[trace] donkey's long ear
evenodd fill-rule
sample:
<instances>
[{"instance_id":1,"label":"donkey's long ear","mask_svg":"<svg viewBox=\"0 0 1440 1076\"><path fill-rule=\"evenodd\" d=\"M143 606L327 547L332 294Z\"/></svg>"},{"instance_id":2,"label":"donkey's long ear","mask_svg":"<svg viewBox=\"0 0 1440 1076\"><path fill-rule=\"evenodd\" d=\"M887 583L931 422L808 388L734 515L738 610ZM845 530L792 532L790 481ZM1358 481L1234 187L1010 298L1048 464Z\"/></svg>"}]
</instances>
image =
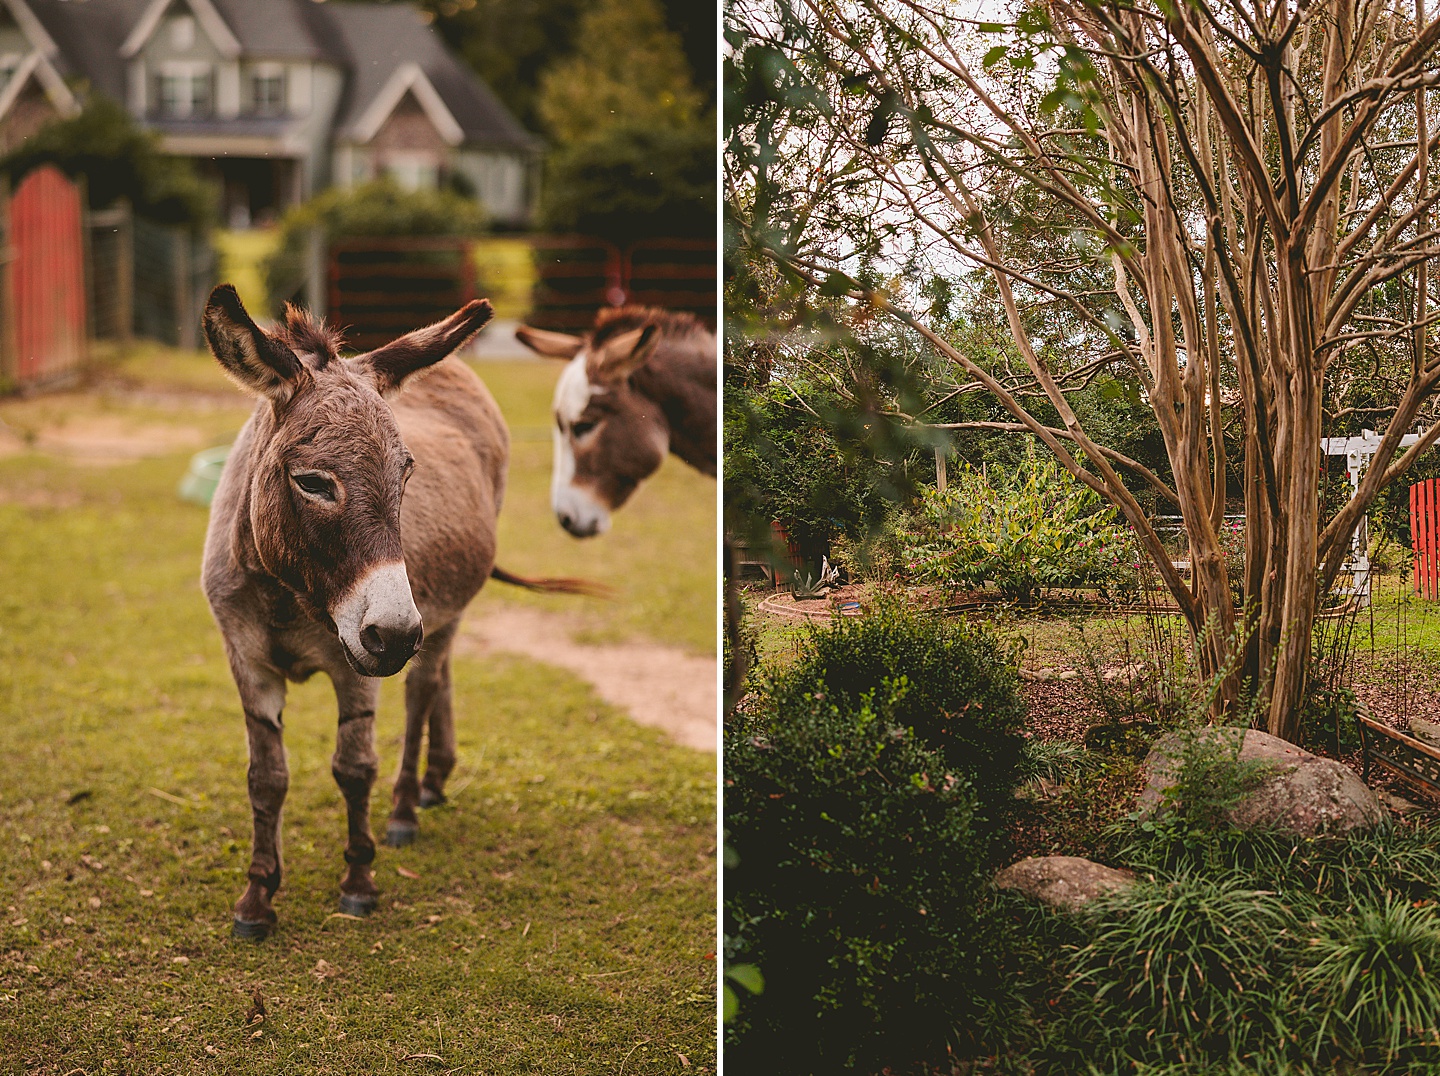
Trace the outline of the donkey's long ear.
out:
<instances>
[{"instance_id":1,"label":"donkey's long ear","mask_svg":"<svg viewBox=\"0 0 1440 1076\"><path fill-rule=\"evenodd\" d=\"M597 384L617 383L627 378L647 362L658 337L658 327L652 324L617 335L589 354L586 365L590 380Z\"/></svg>"},{"instance_id":2,"label":"donkey's long ear","mask_svg":"<svg viewBox=\"0 0 1440 1076\"><path fill-rule=\"evenodd\" d=\"M225 284L215 288L208 299L203 318L203 326L211 351L226 373L242 388L251 393L267 397L278 404L287 401L309 375L293 352L285 345L259 328L245 310L233 286Z\"/></svg>"},{"instance_id":3,"label":"donkey's long ear","mask_svg":"<svg viewBox=\"0 0 1440 1076\"><path fill-rule=\"evenodd\" d=\"M442 360L460 348L491 319L492 311L490 302L483 300L473 300L460 310L443 320L400 337L390 343L358 357L352 361L369 368L378 391L384 396L397 390L410 375Z\"/></svg>"},{"instance_id":4,"label":"donkey's long ear","mask_svg":"<svg viewBox=\"0 0 1440 1076\"><path fill-rule=\"evenodd\" d=\"M518 326L515 331L516 338L527 347L544 357L565 360L573 359L584 345L584 340L580 337L523 326Z\"/></svg>"}]
</instances>

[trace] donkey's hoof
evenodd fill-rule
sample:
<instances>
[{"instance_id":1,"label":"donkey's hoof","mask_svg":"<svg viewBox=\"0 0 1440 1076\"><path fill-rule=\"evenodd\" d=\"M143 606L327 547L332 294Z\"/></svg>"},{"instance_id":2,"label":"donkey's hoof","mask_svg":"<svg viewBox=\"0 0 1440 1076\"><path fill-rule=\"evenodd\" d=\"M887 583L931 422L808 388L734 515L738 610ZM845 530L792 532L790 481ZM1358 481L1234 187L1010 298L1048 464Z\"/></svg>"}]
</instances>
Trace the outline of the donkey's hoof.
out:
<instances>
[{"instance_id":1,"label":"donkey's hoof","mask_svg":"<svg viewBox=\"0 0 1440 1076\"><path fill-rule=\"evenodd\" d=\"M265 920L247 920L235 916L232 925L232 936L236 938L255 941L261 941L267 937L274 926L273 922Z\"/></svg>"},{"instance_id":2,"label":"donkey's hoof","mask_svg":"<svg viewBox=\"0 0 1440 1076\"><path fill-rule=\"evenodd\" d=\"M356 894L342 893L340 897L340 908L343 913L355 916L362 917L370 915L376 907L378 902L378 897L373 894Z\"/></svg>"},{"instance_id":3,"label":"donkey's hoof","mask_svg":"<svg viewBox=\"0 0 1440 1076\"><path fill-rule=\"evenodd\" d=\"M419 794L419 799L418 803L421 808L428 808L441 805L447 802L447 798L442 791L433 790L427 787L422 787Z\"/></svg>"},{"instance_id":4,"label":"donkey's hoof","mask_svg":"<svg viewBox=\"0 0 1440 1076\"><path fill-rule=\"evenodd\" d=\"M418 825L414 823L392 820L387 825L385 843L392 847L402 847L413 843L418 833Z\"/></svg>"}]
</instances>

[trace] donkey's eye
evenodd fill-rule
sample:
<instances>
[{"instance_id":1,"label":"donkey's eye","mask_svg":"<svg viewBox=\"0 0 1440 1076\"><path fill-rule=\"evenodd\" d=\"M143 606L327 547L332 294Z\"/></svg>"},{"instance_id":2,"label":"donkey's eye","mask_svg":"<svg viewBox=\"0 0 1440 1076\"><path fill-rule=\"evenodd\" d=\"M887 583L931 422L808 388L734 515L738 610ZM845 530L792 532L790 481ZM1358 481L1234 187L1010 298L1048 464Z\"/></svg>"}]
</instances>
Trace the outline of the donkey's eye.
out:
<instances>
[{"instance_id":1,"label":"donkey's eye","mask_svg":"<svg viewBox=\"0 0 1440 1076\"><path fill-rule=\"evenodd\" d=\"M593 421L581 421L575 423L571 429L572 435L577 438L583 437L595 429L598 423Z\"/></svg>"},{"instance_id":2,"label":"donkey's eye","mask_svg":"<svg viewBox=\"0 0 1440 1076\"><path fill-rule=\"evenodd\" d=\"M334 481L319 473L307 472L292 475L292 480L299 489L308 496L315 497L332 502L336 500L336 490Z\"/></svg>"}]
</instances>

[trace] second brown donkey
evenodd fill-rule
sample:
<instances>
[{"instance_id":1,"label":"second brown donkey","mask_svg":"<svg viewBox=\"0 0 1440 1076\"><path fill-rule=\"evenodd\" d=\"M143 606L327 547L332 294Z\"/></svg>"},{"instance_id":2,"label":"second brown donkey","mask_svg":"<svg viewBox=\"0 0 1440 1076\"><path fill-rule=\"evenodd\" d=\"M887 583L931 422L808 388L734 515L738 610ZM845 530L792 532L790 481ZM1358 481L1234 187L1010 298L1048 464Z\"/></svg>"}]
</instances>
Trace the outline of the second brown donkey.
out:
<instances>
[{"instance_id":1,"label":"second brown donkey","mask_svg":"<svg viewBox=\"0 0 1440 1076\"><path fill-rule=\"evenodd\" d=\"M367 914L377 903L368 802L377 772L374 725L380 677L393 675L408 663L404 748L386 835L389 843L406 844L418 832L416 806L441 802L456 755L451 703L450 653L461 615L488 577L524 582L496 569L496 524L504 490L510 439L499 408L479 377L452 355L491 318L489 303L474 301L450 317L355 358L340 358L340 337L293 308L273 332L258 328L228 284L213 291L203 317L210 349L227 374L260 400L232 449L214 498L203 563L203 586L218 625L243 707L249 746L248 788L255 833L246 889L233 909L235 934L263 938L277 920L271 903L282 879L280 820L289 780L282 738L286 684L323 671L331 677L338 702L338 730L331 770L348 808L348 837L339 903L348 914ZM419 751L428 726L429 744L423 787L418 778Z\"/></svg>"}]
</instances>

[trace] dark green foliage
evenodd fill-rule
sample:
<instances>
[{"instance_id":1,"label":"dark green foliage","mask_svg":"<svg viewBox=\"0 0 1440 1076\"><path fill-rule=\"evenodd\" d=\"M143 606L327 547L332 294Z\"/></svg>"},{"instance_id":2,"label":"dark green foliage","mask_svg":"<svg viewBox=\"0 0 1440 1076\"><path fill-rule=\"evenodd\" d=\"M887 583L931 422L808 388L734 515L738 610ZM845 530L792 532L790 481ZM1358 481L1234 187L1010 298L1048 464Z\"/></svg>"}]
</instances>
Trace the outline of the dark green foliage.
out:
<instances>
[{"instance_id":1,"label":"dark green foliage","mask_svg":"<svg viewBox=\"0 0 1440 1076\"><path fill-rule=\"evenodd\" d=\"M1298 942L1296 912L1273 893L1255 889L1251 880L1239 874L1211 876L1184 871L1165 881L1141 883L1125 895L1094 903L1090 912L1093 939L1069 958L1071 978L1068 990L1087 999L1076 1005L1064 1030L1079 1054L1099 1062L1108 1051L1118 1072L1126 1057L1160 1060L1194 1061L1252 1055L1279 1032L1275 1001L1285 986Z\"/></svg>"},{"instance_id":2,"label":"dark green foliage","mask_svg":"<svg viewBox=\"0 0 1440 1076\"><path fill-rule=\"evenodd\" d=\"M383 178L350 189L332 188L287 211L281 223L281 240L275 252L265 263L265 277L272 304L277 307L304 281L306 252L309 232L317 227L327 239L376 236L475 236L485 231L486 217L480 204L452 190L406 191L391 179Z\"/></svg>"},{"instance_id":3,"label":"dark green foliage","mask_svg":"<svg viewBox=\"0 0 1440 1076\"><path fill-rule=\"evenodd\" d=\"M1024 742L1021 732L1025 711L1012 661L1002 641L983 629L914 613L895 600L882 601L874 611L860 618L837 617L829 627L814 630L803 643L797 662L771 678L766 690L777 713L787 713L819 695L841 709L857 707L864 697L904 678L908 690L892 704L894 721L913 729L923 743L942 754L948 769L972 781L983 805L996 803L1010 792L1018 776Z\"/></svg>"},{"instance_id":4,"label":"dark green foliage","mask_svg":"<svg viewBox=\"0 0 1440 1076\"><path fill-rule=\"evenodd\" d=\"M890 499L900 494L891 475L857 432L817 417L815 411L840 403L824 393L809 394L806 407L799 404L789 390L777 384L747 392L727 390L724 395L725 492L727 519L751 521L764 529L772 519L781 522L809 559L816 561L832 540L841 535L863 535L880 528Z\"/></svg>"},{"instance_id":5,"label":"dark green foliage","mask_svg":"<svg viewBox=\"0 0 1440 1076\"><path fill-rule=\"evenodd\" d=\"M0 173L6 174L15 186L30 170L51 163L72 178L84 177L91 208L104 208L126 198L138 214L159 222L205 226L215 221L218 193L198 176L189 160L160 153L158 136L140 129L121 105L97 95L78 116L50 123L0 160Z\"/></svg>"},{"instance_id":6,"label":"dark green foliage","mask_svg":"<svg viewBox=\"0 0 1440 1076\"><path fill-rule=\"evenodd\" d=\"M1440 911L1432 901L1412 903L1387 893L1382 899L1359 902L1352 915L1332 920L1312 943L1310 965L1303 976L1313 992L1312 1005L1320 1019L1319 1046L1334 1046L1351 1057L1385 1061L1434 1059L1440 1055Z\"/></svg>"},{"instance_id":7,"label":"dark green foliage","mask_svg":"<svg viewBox=\"0 0 1440 1076\"><path fill-rule=\"evenodd\" d=\"M582 232L622 243L651 236L713 235L715 224L715 156L713 129L703 124L681 128L622 122L610 125L583 141L557 149L548 161L541 210L542 226L553 230Z\"/></svg>"},{"instance_id":8,"label":"dark green foliage","mask_svg":"<svg viewBox=\"0 0 1440 1076\"><path fill-rule=\"evenodd\" d=\"M748 999L728 1033L727 1059L738 1071L789 1073L871 1070L888 1061L943 1056L946 1041L977 1016L980 958L972 935L986 849L975 829L980 803L972 785L898 718L908 686L902 681L852 703L795 695L746 727L729 730L725 750L725 825L740 862L726 873L726 917L734 961L764 968L765 993Z\"/></svg>"}]
</instances>

